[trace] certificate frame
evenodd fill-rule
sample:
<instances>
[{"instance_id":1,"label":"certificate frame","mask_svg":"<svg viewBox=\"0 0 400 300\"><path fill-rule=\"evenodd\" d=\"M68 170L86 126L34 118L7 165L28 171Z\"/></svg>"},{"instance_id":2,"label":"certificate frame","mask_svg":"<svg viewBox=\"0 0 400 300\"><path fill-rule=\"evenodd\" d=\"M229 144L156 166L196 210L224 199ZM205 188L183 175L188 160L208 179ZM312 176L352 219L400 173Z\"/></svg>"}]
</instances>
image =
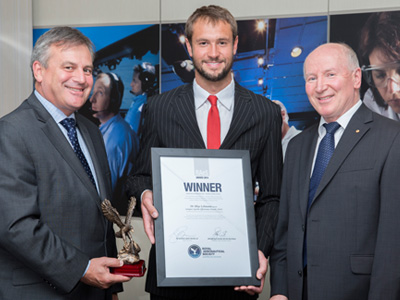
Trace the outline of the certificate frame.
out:
<instances>
[{"instance_id":1,"label":"certificate frame","mask_svg":"<svg viewBox=\"0 0 400 300\"><path fill-rule=\"evenodd\" d=\"M157 283L158 287L184 286L238 286L247 285L260 286L261 281L257 279L256 274L259 265L258 256L252 177L249 151L245 150L177 149L173 148L151 148L154 205L159 212L159 216L155 221ZM175 199L175 186L167 183L171 177L181 177L183 173L179 168L185 168L193 161L195 166L197 162L206 163L210 170L221 170L216 166L229 164L226 176L222 174L220 178L227 177L232 181L231 187L227 186L225 179L223 190L241 190L232 197L228 198L234 203L224 204L222 214L211 212L194 216L191 207L200 205L187 205L188 201L198 201L192 199L193 194L184 192L183 201ZM192 230L188 234L184 231L171 235L167 231L171 223L177 222L175 216L171 217L171 207L179 212L182 208L182 201L189 214L184 216L189 224L198 224L198 226L189 226ZM227 225L223 233L228 237L215 236L216 232L204 242L199 241L197 233L203 234L201 230L202 226L213 226L219 230L221 222ZM219 195L214 198L215 194L207 193L205 197L199 196L202 202L211 197L211 201L226 203L221 196L218 189L214 187ZM226 234L233 227L229 223L232 218L239 221L233 224L234 230L240 238ZM199 181L211 177L197 175L204 175L203 171L194 170ZM170 249L171 237L176 240L173 248L178 246L177 251L173 250L173 256ZM235 165L234 176L229 177L230 165ZM202 261L191 254L198 250ZM232 248L240 255L230 254ZM177 183L181 179L184 183L186 178L178 178ZM183 262L186 258L187 264ZM233 247L229 247L231 242ZM237 271L234 266L238 266Z\"/></svg>"}]
</instances>

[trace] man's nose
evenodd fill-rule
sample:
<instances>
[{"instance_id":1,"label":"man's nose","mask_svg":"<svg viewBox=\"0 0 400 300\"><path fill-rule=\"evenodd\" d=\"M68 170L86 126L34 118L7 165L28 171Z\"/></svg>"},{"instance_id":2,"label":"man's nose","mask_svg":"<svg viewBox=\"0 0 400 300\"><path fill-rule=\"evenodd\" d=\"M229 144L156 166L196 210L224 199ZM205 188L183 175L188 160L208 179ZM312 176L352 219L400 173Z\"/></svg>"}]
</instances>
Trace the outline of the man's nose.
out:
<instances>
[{"instance_id":1,"label":"man's nose","mask_svg":"<svg viewBox=\"0 0 400 300\"><path fill-rule=\"evenodd\" d=\"M325 79L322 77L323 78L318 78L316 81L316 91L319 92L324 90L326 85L325 83Z\"/></svg>"},{"instance_id":2,"label":"man's nose","mask_svg":"<svg viewBox=\"0 0 400 300\"><path fill-rule=\"evenodd\" d=\"M80 69L76 69L74 73L74 78L73 76L74 81L75 81L82 84L85 83L86 79L86 75L85 71Z\"/></svg>"},{"instance_id":3,"label":"man's nose","mask_svg":"<svg viewBox=\"0 0 400 300\"><path fill-rule=\"evenodd\" d=\"M211 57L217 57L219 52L218 50L218 46L214 44L211 44L209 48L208 56L209 55Z\"/></svg>"}]
</instances>

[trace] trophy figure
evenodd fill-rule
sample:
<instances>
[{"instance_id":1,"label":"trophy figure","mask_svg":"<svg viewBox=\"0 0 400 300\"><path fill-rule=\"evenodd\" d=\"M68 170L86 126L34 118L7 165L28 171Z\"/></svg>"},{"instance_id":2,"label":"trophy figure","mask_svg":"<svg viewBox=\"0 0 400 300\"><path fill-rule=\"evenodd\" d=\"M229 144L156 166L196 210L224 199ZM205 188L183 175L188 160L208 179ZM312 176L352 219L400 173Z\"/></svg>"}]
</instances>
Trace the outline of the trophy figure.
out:
<instances>
[{"instance_id":1,"label":"trophy figure","mask_svg":"<svg viewBox=\"0 0 400 300\"><path fill-rule=\"evenodd\" d=\"M138 244L133 239L134 230L131 224L131 220L136 204L136 198L131 197L126 215L125 222L123 222L117 210L112 206L110 201L106 199L101 203L102 210L105 217L110 221L116 224L121 229L114 234L118 238L122 238L124 243L123 247L118 254L118 258L124 262L124 266L117 268L113 268L112 273L133 277L139 277L143 276L146 270L144 260L140 260L139 253L141 250Z\"/></svg>"}]
</instances>

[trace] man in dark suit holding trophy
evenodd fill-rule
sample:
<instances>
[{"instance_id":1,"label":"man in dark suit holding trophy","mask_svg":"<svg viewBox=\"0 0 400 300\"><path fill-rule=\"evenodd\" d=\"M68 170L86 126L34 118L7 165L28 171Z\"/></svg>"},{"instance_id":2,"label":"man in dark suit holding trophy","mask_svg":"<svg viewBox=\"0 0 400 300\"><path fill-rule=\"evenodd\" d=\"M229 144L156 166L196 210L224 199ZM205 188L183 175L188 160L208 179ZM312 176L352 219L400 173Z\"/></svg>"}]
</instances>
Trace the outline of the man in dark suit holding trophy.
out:
<instances>
[{"instance_id":1,"label":"man in dark suit holding trophy","mask_svg":"<svg viewBox=\"0 0 400 300\"><path fill-rule=\"evenodd\" d=\"M95 300L117 298L116 293L122 290L119 282L128 281L129 277L111 274L109 268L121 266L122 262L115 258L116 254L115 238L111 223L104 218L100 205L102 200L111 196L111 181L107 158L101 133L95 125L76 112L86 102L93 84L92 74L94 54L92 42L78 30L67 27L55 27L39 38L33 50L31 64L35 82L35 91L14 111L0 119L0 193L1 197L0 222L0 299L91 299Z\"/></svg>"}]
</instances>

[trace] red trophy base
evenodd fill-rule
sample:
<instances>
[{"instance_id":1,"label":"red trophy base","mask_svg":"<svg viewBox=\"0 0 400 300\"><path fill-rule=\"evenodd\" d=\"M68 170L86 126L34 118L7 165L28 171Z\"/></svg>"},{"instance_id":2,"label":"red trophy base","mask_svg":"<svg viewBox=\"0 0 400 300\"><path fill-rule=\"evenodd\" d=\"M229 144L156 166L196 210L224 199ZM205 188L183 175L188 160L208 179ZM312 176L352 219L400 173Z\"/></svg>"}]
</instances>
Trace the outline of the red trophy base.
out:
<instances>
[{"instance_id":1,"label":"red trophy base","mask_svg":"<svg viewBox=\"0 0 400 300\"><path fill-rule=\"evenodd\" d=\"M111 269L111 272L115 274L120 275L131 277L141 277L145 274L146 268L144 260L140 260L140 261L134 264L126 264L121 267Z\"/></svg>"}]
</instances>

